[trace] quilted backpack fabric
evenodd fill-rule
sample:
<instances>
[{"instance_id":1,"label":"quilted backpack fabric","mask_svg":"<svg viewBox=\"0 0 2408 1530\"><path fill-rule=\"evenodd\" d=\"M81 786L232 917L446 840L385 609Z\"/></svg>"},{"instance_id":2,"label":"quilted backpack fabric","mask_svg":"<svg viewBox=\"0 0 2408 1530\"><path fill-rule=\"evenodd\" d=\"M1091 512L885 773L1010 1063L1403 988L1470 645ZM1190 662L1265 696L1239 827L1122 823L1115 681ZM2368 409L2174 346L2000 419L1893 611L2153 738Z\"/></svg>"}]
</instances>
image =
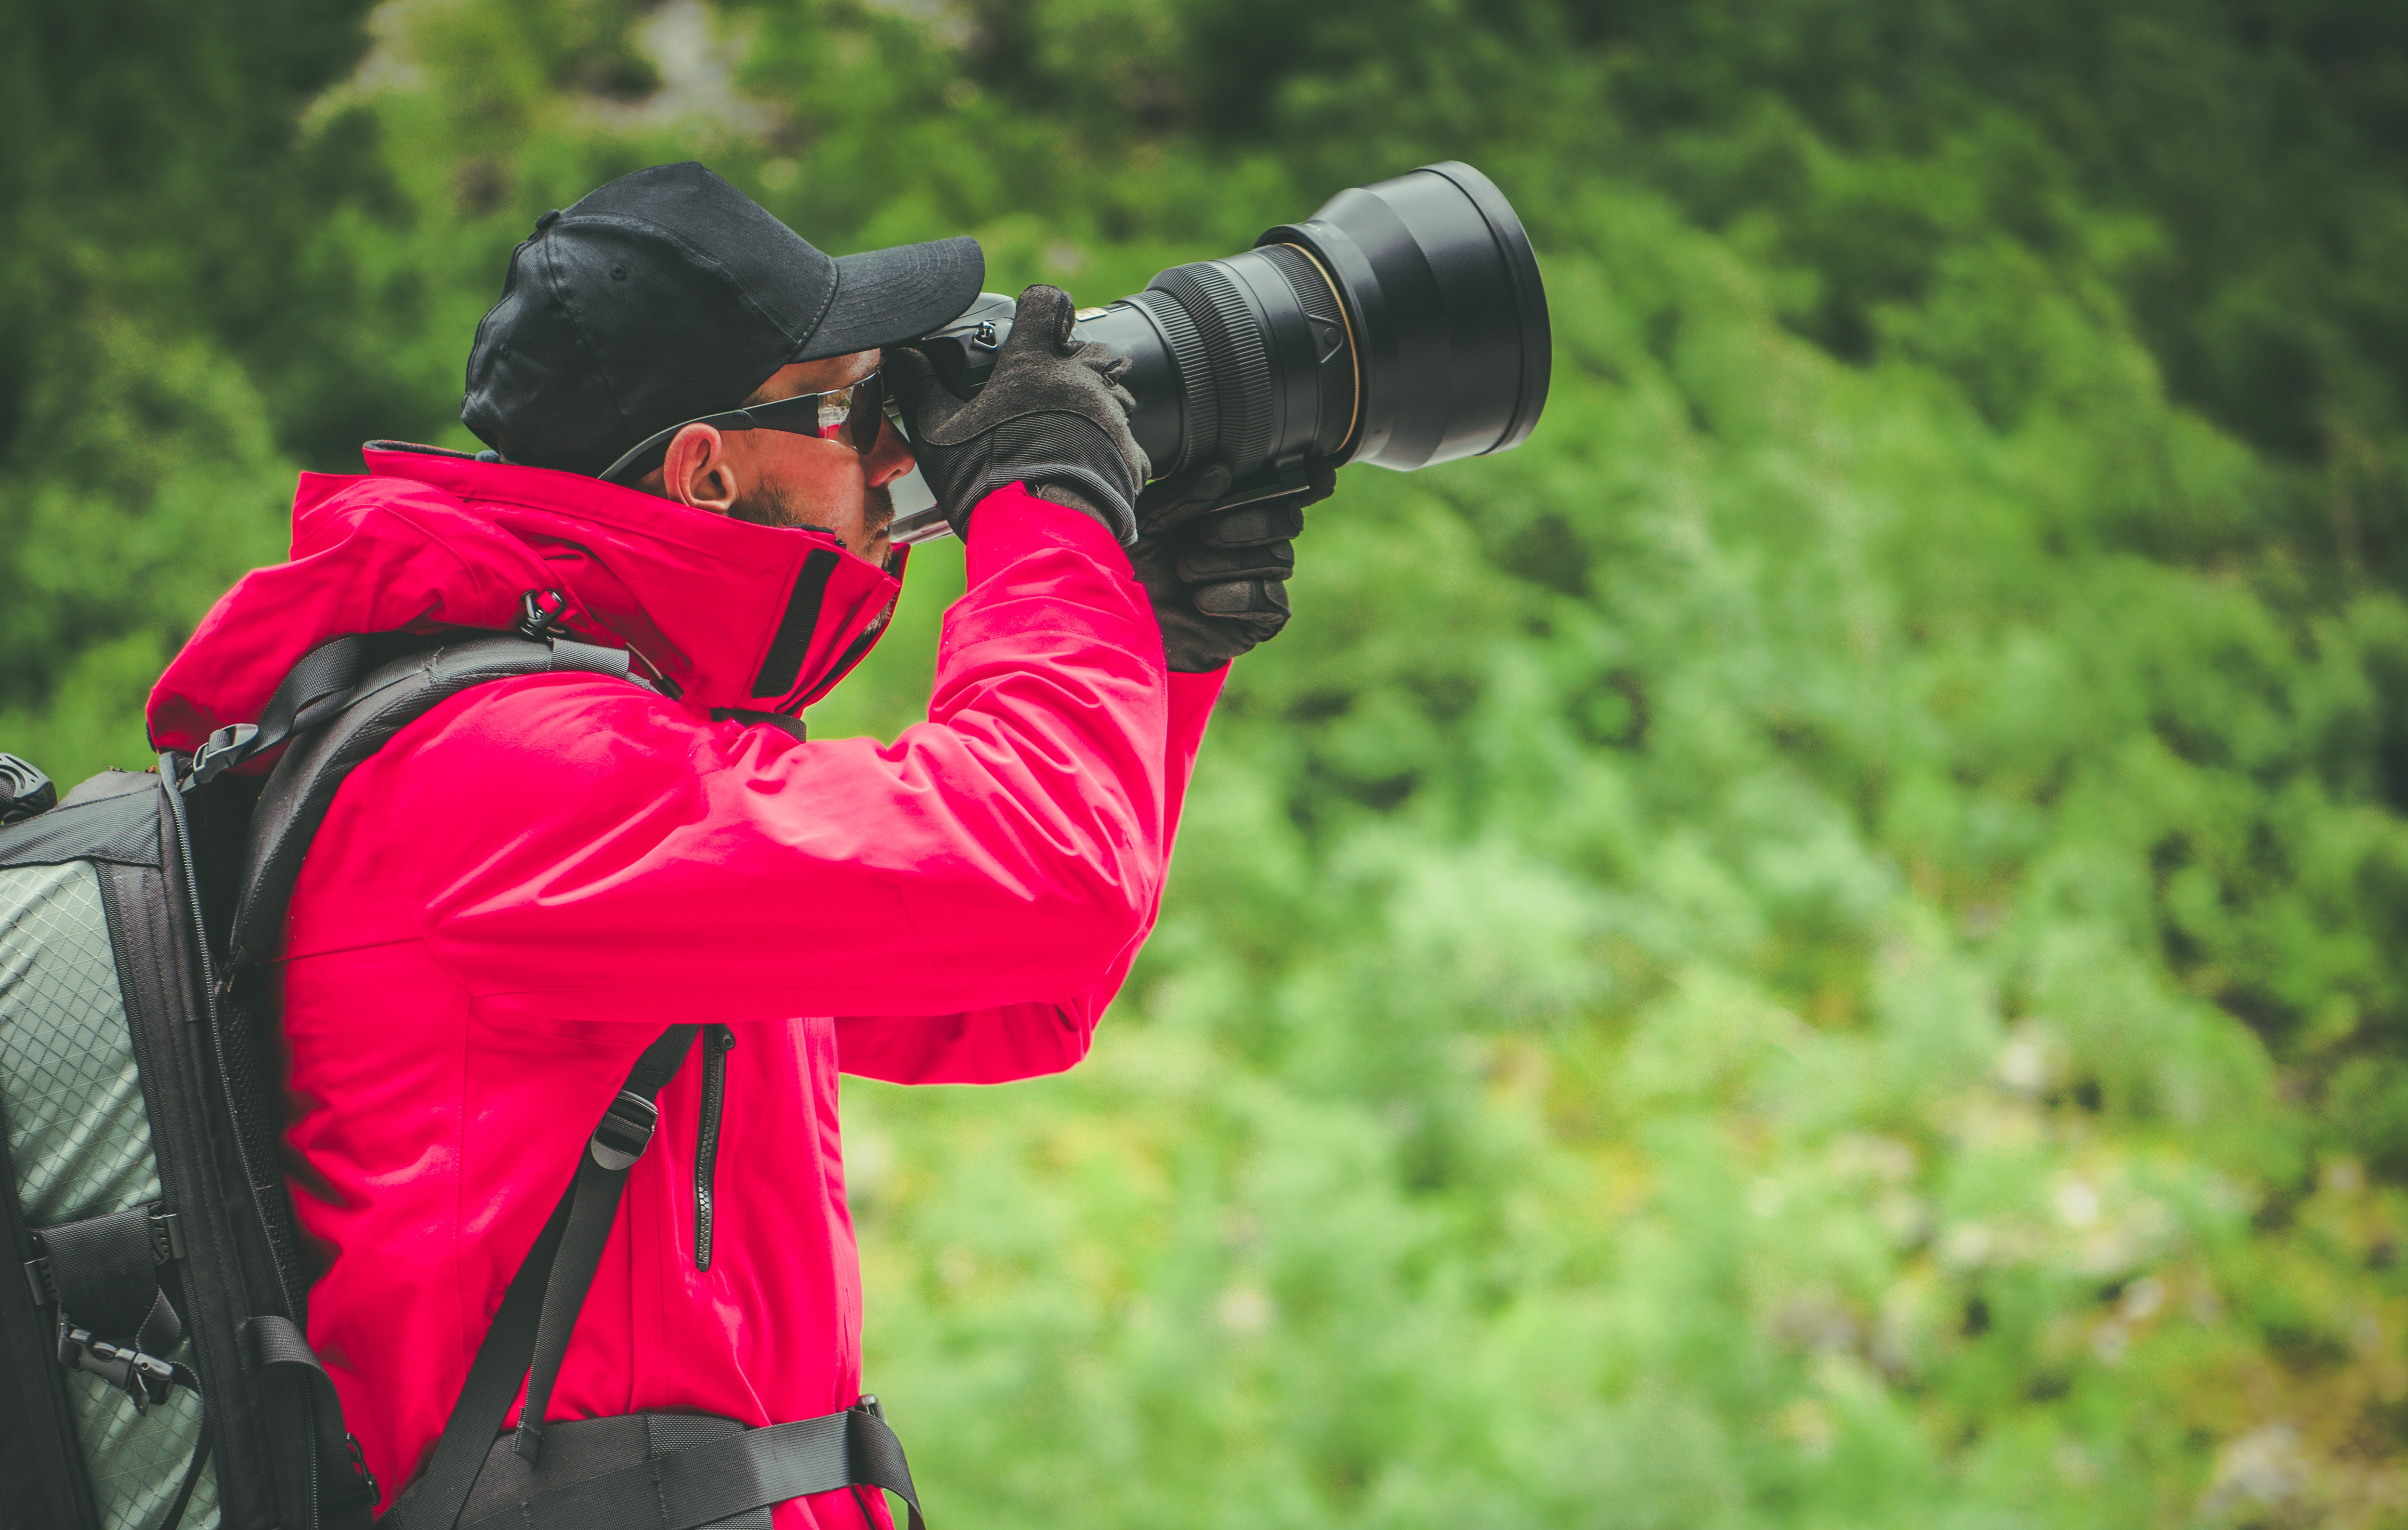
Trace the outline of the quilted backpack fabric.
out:
<instances>
[{"instance_id":1,"label":"quilted backpack fabric","mask_svg":"<svg viewBox=\"0 0 2408 1530\"><path fill-rule=\"evenodd\" d=\"M157 875L159 841L149 818L157 796L138 775L126 784L102 777L102 790L134 785L86 808L70 807L15 854L25 860L0 870L0 1110L22 1225L10 1229L30 1250L47 1249L46 1232L110 1216L137 1217L148 1226L166 1209L116 953L125 932L112 930L102 876L125 864ZM136 1407L123 1389L92 1369L65 1372L54 1365L88 1476L93 1515L106 1530L158 1524L198 1456L203 1421L200 1397L189 1389L170 1387L165 1402ZM218 1523L215 1479L203 1461L183 1511L188 1526ZM24 1259L28 1294L52 1295L50 1259ZM190 1364L192 1339L180 1334L166 1362Z\"/></svg>"}]
</instances>

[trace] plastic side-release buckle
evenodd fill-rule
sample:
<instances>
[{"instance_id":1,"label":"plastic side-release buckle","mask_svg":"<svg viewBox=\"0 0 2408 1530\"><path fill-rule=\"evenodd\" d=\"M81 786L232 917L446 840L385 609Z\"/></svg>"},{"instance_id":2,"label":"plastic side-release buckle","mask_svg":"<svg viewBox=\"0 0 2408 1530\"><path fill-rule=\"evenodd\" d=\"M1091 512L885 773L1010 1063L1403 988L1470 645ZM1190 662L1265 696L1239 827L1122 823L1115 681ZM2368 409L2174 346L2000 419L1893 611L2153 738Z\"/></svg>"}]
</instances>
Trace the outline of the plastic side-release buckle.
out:
<instances>
[{"instance_id":1,"label":"plastic side-release buckle","mask_svg":"<svg viewBox=\"0 0 2408 1530\"><path fill-rule=\"evenodd\" d=\"M654 1103L630 1090L621 1090L592 1134L589 1149L596 1164L612 1173L628 1169L646 1148L657 1123L660 1112Z\"/></svg>"},{"instance_id":2,"label":"plastic side-release buckle","mask_svg":"<svg viewBox=\"0 0 2408 1530\"><path fill-rule=\"evenodd\" d=\"M147 1415L150 1406L166 1402L174 1380L174 1367L168 1363L131 1347L124 1347L96 1339L89 1330L74 1326L63 1310L57 1320L58 1345L57 1357L64 1368L94 1374L111 1386L127 1393L138 1414Z\"/></svg>"}]
</instances>

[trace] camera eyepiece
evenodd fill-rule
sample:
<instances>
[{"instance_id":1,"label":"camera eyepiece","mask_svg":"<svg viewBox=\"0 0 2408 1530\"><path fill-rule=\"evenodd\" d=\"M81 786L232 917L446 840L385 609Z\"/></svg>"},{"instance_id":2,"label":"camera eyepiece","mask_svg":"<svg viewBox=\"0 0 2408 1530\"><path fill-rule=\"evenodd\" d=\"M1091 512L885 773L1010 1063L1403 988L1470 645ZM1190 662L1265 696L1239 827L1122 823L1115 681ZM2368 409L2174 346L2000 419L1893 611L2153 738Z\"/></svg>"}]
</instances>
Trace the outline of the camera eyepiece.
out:
<instances>
[{"instance_id":1,"label":"camera eyepiece","mask_svg":"<svg viewBox=\"0 0 2408 1530\"><path fill-rule=\"evenodd\" d=\"M1143 290L1081 319L1074 333L1130 357L1131 428L1158 478L1217 459L1230 468L1239 496L1283 484L1310 461L1369 462L1400 470L1512 448L1528 437L1544 407L1552 365L1543 282L1520 220L1497 186L1472 166L1450 161L1337 195L1307 221L1268 229L1250 252L1165 269ZM921 342L944 383L965 397L982 385L1011 317L1011 299L985 294L969 311ZM896 541L919 541L946 529L941 515L926 512L897 519Z\"/></svg>"}]
</instances>

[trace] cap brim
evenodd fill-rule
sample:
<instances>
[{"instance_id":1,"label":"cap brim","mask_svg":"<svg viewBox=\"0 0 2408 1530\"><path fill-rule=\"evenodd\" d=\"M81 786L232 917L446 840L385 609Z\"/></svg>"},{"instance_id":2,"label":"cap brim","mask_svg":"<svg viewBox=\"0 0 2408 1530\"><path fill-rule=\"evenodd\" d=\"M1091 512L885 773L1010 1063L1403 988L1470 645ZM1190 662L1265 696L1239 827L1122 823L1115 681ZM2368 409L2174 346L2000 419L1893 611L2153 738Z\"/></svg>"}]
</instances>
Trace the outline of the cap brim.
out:
<instances>
[{"instance_id":1,"label":"cap brim","mask_svg":"<svg viewBox=\"0 0 2408 1530\"><path fill-rule=\"evenodd\" d=\"M983 253L974 237L964 237L853 254L836 258L838 287L820 325L792 360L806 361L845 354L914 339L958 317L978 296L984 280Z\"/></svg>"}]
</instances>

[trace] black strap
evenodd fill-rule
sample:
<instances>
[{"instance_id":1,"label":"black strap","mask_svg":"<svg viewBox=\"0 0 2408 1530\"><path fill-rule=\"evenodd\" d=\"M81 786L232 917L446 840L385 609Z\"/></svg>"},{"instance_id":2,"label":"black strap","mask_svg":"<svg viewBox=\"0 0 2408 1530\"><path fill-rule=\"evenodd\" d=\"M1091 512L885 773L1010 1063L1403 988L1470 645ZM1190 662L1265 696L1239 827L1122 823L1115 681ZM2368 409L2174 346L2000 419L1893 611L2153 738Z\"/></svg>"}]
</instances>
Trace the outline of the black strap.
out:
<instances>
[{"instance_id":1,"label":"black strap","mask_svg":"<svg viewBox=\"0 0 2408 1530\"><path fill-rule=\"evenodd\" d=\"M875 1486L903 1497L909 1508L909 1530L926 1530L901 1442L885 1422L878 1400L872 1395L847 1412L848 1467L851 1483ZM802 1489L797 1492L825 1491L818 1489Z\"/></svg>"},{"instance_id":2,"label":"black strap","mask_svg":"<svg viewBox=\"0 0 2408 1530\"><path fill-rule=\"evenodd\" d=\"M138 1413L166 1400L174 1384L200 1391L191 1369L167 1359L182 1340L183 1323L160 1282L157 1267L177 1256L173 1249L174 1220L147 1205L45 1229L35 1235L42 1256L28 1263L25 1272L36 1302L56 1300L56 1357L68 1370L88 1372L126 1393Z\"/></svg>"},{"instance_id":3,"label":"black strap","mask_svg":"<svg viewBox=\"0 0 2408 1530\"><path fill-rule=\"evenodd\" d=\"M627 1135L613 1123L631 1092L647 1104L681 1062L699 1027L670 1027L645 1050L580 1156L580 1168L507 1290L427 1466L412 1492L411 1530L453 1530L522 1380L527 1378L549 1306L553 1274L566 1263L558 1258L587 1177L587 1165L602 1166L594 1154L597 1143L612 1152L624 1150ZM600 1252L597 1242L575 1281L575 1306L580 1306ZM608 1191L613 1216L631 1155ZM540 1419L532 1391L523 1417L538 1419L536 1439L539 1449ZM573 1328L576 1307L569 1308L566 1328Z\"/></svg>"},{"instance_id":4,"label":"black strap","mask_svg":"<svg viewBox=\"0 0 2408 1530\"><path fill-rule=\"evenodd\" d=\"M236 900L222 970L226 985L269 960L281 939L284 916L307 849L347 775L408 725L446 700L478 685L542 673L578 672L626 678L627 652L572 642L531 642L512 635L487 635L423 648L428 641L405 634L375 634L359 640L368 659L390 649L399 654L327 704L336 715L296 739L262 790L247 830L241 889Z\"/></svg>"},{"instance_id":5,"label":"black strap","mask_svg":"<svg viewBox=\"0 0 2408 1530\"><path fill-rule=\"evenodd\" d=\"M258 722L222 729L198 750L181 786L187 790L280 745L291 745L251 815L241 880L218 993L274 948L303 855L336 790L353 768L415 718L467 686L524 674L572 671L624 676L625 653L567 641L533 642L507 635L438 637L380 632L337 638L304 656L264 706ZM339 1400L298 1328L282 1318L254 1318L245 1327L264 1364L298 1365L304 1371L321 1494L320 1530L365 1530L380 1494L354 1439L343 1427ZM519 1305L525 1312L526 1336L517 1345L517 1369L502 1380L500 1398L478 1412L489 1445L524 1371L544 1280L568 1206L566 1199L538 1247L543 1261ZM281 1261L280 1220L265 1208L283 1192L270 1162L251 1189L269 1249Z\"/></svg>"},{"instance_id":6,"label":"black strap","mask_svg":"<svg viewBox=\"0 0 2408 1530\"><path fill-rule=\"evenodd\" d=\"M196 1439L192 1457L174 1500L157 1530L177 1530L188 1508L203 1471L208 1463L214 1443L215 1415L205 1403L202 1428Z\"/></svg>"},{"instance_id":7,"label":"black strap","mask_svg":"<svg viewBox=\"0 0 2408 1530\"><path fill-rule=\"evenodd\" d=\"M590 1138L570 1191L571 1212L547 1285L516 1446L519 1454L531 1463L539 1459L541 1432L553 1385L616 1213L629 1172L648 1144L659 1115L652 1099L683 1063L700 1027L672 1026L642 1053Z\"/></svg>"},{"instance_id":8,"label":"black strap","mask_svg":"<svg viewBox=\"0 0 2408 1530\"><path fill-rule=\"evenodd\" d=\"M220 772L287 742L295 733L316 726L348 697L365 669L370 644L366 635L351 635L332 640L305 655L272 694L256 725L237 724L220 729L196 750L187 787L206 785Z\"/></svg>"},{"instance_id":9,"label":"black strap","mask_svg":"<svg viewBox=\"0 0 2408 1530\"><path fill-rule=\"evenodd\" d=\"M926 1530L902 1448L870 1399L840 1413L725 1436L578 1482L472 1522L465 1530L688 1530L788 1499L861 1484L896 1492L910 1506L909 1530ZM413 1516L411 1530L425 1530L426 1523Z\"/></svg>"},{"instance_id":10,"label":"black strap","mask_svg":"<svg viewBox=\"0 0 2408 1530\"><path fill-rule=\"evenodd\" d=\"M410 1521L439 1530L455 1525L525 1372L534 1348L545 1285L571 1209L574 1187L565 1193L511 1282L481 1344L428 1465L412 1489L414 1509Z\"/></svg>"},{"instance_id":11,"label":"black strap","mask_svg":"<svg viewBox=\"0 0 2408 1530\"><path fill-rule=\"evenodd\" d=\"M380 1488L361 1459L355 1442L344 1428L340 1401L330 1378L297 1323L278 1315L262 1315L247 1320L243 1334L258 1367L292 1366L303 1373L316 1451L321 1465L319 1479L322 1509L331 1511L334 1523L367 1523L367 1511L381 1498Z\"/></svg>"},{"instance_id":12,"label":"black strap","mask_svg":"<svg viewBox=\"0 0 2408 1530\"><path fill-rule=\"evenodd\" d=\"M66 1311L78 1323L109 1339L129 1339L157 1325L156 1303L162 1296L148 1205L41 1230L38 1234L49 1284ZM181 1326L175 1323L176 1332L152 1333L171 1349ZM165 1354L167 1350L144 1345L151 1353Z\"/></svg>"}]
</instances>

